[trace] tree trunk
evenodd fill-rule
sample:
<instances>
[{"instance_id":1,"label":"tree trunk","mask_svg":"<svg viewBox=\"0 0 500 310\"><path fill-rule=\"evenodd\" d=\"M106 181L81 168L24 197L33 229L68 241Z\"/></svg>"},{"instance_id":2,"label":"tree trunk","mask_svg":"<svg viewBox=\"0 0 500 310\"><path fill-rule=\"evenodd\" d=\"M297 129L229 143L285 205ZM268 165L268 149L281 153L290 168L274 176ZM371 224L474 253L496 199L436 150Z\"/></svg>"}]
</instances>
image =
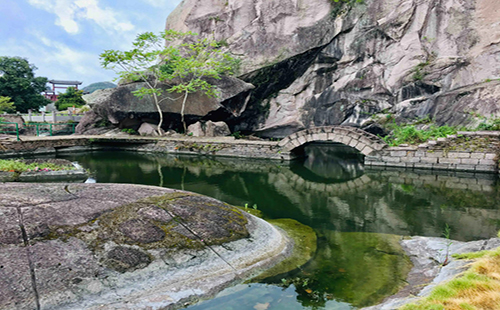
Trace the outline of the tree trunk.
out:
<instances>
[{"instance_id":1,"label":"tree trunk","mask_svg":"<svg viewBox=\"0 0 500 310\"><path fill-rule=\"evenodd\" d=\"M187 100L188 94L188 93L186 90L182 105L181 110L181 120L183 124L184 130L184 134L187 134L187 128L186 123L184 118L184 114L185 106Z\"/></svg>"},{"instance_id":2,"label":"tree trunk","mask_svg":"<svg viewBox=\"0 0 500 310\"><path fill-rule=\"evenodd\" d=\"M162 136L161 125L162 127L163 119L163 113L159 104L157 94L155 93L153 93L153 95L156 107L158 111L160 118L160 119L159 123L157 127L157 131L159 136Z\"/></svg>"}]
</instances>

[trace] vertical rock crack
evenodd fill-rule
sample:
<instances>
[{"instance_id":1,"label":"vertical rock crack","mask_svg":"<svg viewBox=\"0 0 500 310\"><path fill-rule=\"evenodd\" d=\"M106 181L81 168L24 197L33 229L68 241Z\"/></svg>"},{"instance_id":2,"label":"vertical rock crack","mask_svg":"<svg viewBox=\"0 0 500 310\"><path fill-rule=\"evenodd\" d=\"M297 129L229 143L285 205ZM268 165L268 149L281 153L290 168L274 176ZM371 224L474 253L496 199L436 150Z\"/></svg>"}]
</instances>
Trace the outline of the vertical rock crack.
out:
<instances>
[{"instance_id":1,"label":"vertical rock crack","mask_svg":"<svg viewBox=\"0 0 500 310\"><path fill-rule=\"evenodd\" d=\"M17 208L17 211L19 219L19 226L21 231L24 244L25 247L30 271L32 287L35 296L36 308L37 310L41 309L40 305L40 301L37 287L36 278L35 267L33 262L31 258L30 245L28 236L24 225L24 221L22 211L20 207Z\"/></svg>"}]
</instances>

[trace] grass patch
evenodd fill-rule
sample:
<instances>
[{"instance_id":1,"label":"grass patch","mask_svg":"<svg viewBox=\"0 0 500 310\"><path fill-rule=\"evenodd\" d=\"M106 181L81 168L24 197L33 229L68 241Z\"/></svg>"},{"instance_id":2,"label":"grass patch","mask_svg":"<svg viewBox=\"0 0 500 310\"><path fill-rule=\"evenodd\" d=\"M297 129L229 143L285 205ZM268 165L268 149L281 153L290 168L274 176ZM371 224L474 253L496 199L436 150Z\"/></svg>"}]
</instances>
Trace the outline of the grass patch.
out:
<instances>
[{"instance_id":1,"label":"grass patch","mask_svg":"<svg viewBox=\"0 0 500 310\"><path fill-rule=\"evenodd\" d=\"M460 128L444 125L446 126L441 126L431 125L426 129L417 129L415 125L410 125L408 124L398 125L394 123L388 127L392 130L391 134L382 139L391 146L397 146L401 144L420 144L432 139L444 138L448 135L455 135Z\"/></svg>"},{"instance_id":2,"label":"grass patch","mask_svg":"<svg viewBox=\"0 0 500 310\"><path fill-rule=\"evenodd\" d=\"M485 309L496 310L500 309L500 248L494 250L454 255L457 258L474 260L469 270L459 277L436 287L429 296L417 303L408 304L399 310L440 310L445 309L450 310Z\"/></svg>"},{"instance_id":3,"label":"grass patch","mask_svg":"<svg viewBox=\"0 0 500 310\"><path fill-rule=\"evenodd\" d=\"M72 170L77 169L73 166L60 165L52 163L32 163L28 164L21 160L0 160L0 171L7 172L14 172L18 173L30 171L51 171Z\"/></svg>"},{"instance_id":4,"label":"grass patch","mask_svg":"<svg viewBox=\"0 0 500 310\"><path fill-rule=\"evenodd\" d=\"M493 120L486 121L486 120L481 123L477 126L476 130L481 131L496 131L500 130L500 119L491 119Z\"/></svg>"}]
</instances>

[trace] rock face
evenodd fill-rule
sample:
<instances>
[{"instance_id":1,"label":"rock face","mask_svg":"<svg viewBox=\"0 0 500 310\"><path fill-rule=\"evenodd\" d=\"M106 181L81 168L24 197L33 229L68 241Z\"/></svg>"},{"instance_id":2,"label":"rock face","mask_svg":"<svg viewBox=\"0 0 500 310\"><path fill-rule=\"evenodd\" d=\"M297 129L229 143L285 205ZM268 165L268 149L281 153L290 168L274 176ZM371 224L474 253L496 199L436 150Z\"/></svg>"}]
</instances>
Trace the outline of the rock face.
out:
<instances>
[{"instance_id":1,"label":"rock face","mask_svg":"<svg viewBox=\"0 0 500 310\"><path fill-rule=\"evenodd\" d=\"M179 307L185 301L214 294L232 282L240 280L254 272L278 262L290 250L288 242L275 228L263 221L215 199L186 192L147 186L100 184L26 184L4 183L0 185L0 269L0 309L159 309Z\"/></svg>"},{"instance_id":2,"label":"rock face","mask_svg":"<svg viewBox=\"0 0 500 310\"><path fill-rule=\"evenodd\" d=\"M142 122L159 123L159 116L157 108L152 97L137 98L132 92L144 87L145 83L138 82L121 84L116 88L97 91L88 99L93 108L91 112L87 113L75 130L77 134L94 134L96 127L100 128L110 126L122 128L131 128L137 131ZM232 77L223 77L217 80L213 79L208 82L215 86L219 94L218 98L210 97L197 93L193 93L188 96L185 108L185 116L188 123L193 123L204 117L217 119L240 115L245 108L246 101L232 101L233 97L244 98L248 96L248 92L254 86ZM167 92L169 85L165 84L161 86L164 92L164 96L160 97L160 104L164 117L163 128L181 128L180 112L184 96L180 94L171 94Z\"/></svg>"},{"instance_id":3,"label":"rock face","mask_svg":"<svg viewBox=\"0 0 500 310\"><path fill-rule=\"evenodd\" d=\"M212 36L229 44L229 49L239 55L243 55L241 78L256 86L242 116L233 117L229 123L233 130L258 131L262 136L282 137L298 130L315 126L347 124L366 125L373 114L383 111L393 113L402 121L429 116L439 124L466 125L476 124L474 116L500 117L500 81L500 59L497 55L500 51L500 2L493 0L422 0L366 0L362 3L344 4L326 0L296 1L292 0L248 1L184 0L168 18L167 28L190 30Z\"/></svg>"}]
</instances>

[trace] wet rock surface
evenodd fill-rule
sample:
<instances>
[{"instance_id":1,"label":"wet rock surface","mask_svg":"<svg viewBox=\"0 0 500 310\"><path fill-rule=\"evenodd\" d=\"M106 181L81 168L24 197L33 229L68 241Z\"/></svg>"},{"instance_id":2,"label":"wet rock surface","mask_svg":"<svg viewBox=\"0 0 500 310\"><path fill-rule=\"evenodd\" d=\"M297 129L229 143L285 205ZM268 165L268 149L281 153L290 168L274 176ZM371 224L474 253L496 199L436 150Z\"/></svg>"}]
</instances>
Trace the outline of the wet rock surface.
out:
<instances>
[{"instance_id":1,"label":"wet rock surface","mask_svg":"<svg viewBox=\"0 0 500 310\"><path fill-rule=\"evenodd\" d=\"M233 207L214 199L182 191L146 186L107 184L32 184L4 183L0 186L0 285L0 309L130 309L175 307L183 301L211 294L265 266L273 264L288 252L288 241L272 226Z\"/></svg>"}]
</instances>

